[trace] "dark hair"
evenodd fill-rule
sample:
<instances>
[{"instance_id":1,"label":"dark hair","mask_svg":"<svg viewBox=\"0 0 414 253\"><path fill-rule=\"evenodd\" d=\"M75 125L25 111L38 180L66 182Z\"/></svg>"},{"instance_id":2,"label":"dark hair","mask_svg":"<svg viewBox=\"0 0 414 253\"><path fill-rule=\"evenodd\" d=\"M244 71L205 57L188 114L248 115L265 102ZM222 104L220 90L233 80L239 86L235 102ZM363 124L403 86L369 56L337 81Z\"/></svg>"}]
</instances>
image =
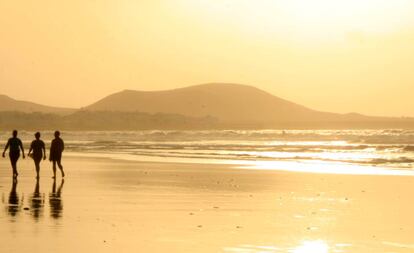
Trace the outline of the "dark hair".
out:
<instances>
[{"instance_id":1,"label":"dark hair","mask_svg":"<svg viewBox=\"0 0 414 253\"><path fill-rule=\"evenodd\" d=\"M36 132L34 136L37 138L40 138L41 135L40 132Z\"/></svg>"},{"instance_id":2,"label":"dark hair","mask_svg":"<svg viewBox=\"0 0 414 253\"><path fill-rule=\"evenodd\" d=\"M60 135L60 133L57 129L54 134L56 136L54 137L59 137Z\"/></svg>"},{"instance_id":3,"label":"dark hair","mask_svg":"<svg viewBox=\"0 0 414 253\"><path fill-rule=\"evenodd\" d=\"M18 133L18 131L17 130L13 130L13 136L16 137Z\"/></svg>"}]
</instances>

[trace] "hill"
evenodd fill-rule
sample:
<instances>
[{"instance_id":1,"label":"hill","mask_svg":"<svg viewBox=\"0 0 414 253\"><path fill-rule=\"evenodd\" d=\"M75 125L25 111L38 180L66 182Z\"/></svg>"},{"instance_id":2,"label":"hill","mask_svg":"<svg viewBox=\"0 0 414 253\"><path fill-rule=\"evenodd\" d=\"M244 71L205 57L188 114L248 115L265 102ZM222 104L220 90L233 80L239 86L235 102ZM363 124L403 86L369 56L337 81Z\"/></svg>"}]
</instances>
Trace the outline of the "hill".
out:
<instances>
[{"instance_id":1,"label":"hill","mask_svg":"<svg viewBox=\"0 0 414 253\"><path fill-rule=\"evenodd\" d=\"M149 113L168 113L179 114L191 117L201 117L210 116L215 117L224 122L250 122L291 121L311 119L317 116L323 116L318 112L305 107L274 96L268 93L253 87L244 85L219 83L206 84L171 90L161 91L139 91L127 90L113 94L85 108L85 110L96 111L115 111L130 112L137 111Z\"/></svg>"},{"instance_id":2,"label":"hill","mask_svg":"<svg viewBox=\"0 0 414 253\"><path fill-rule=\"evenodd\" d=\"M22 101L13 99L5 95L0 95L0 112L11 111L30 113L35 112L45 113L64 114L69 114L75 111L75 109L64 108L47 106L34 103L26 101Z\"/></svg>"},{"instance_id":3,"label":"hill","mask_svg":"<svg viewBox=\"0 0 414 253\"><path fill-rule=\"evenodd\" d=\"M368 121L384 120L383 118L369 117L358 114L339 114L316 111L306 107L283 99L251 86L237 84L217 83L210 83L172 90L160 91L139 91L127 90L110 95L95 103L85 108L85 110L94 111L107 111L134 112L178 114L190 117L205 117L210 116L218 119L224 123L249 124L264 124L280 122L300 123L319 122Z\"/></svg>"},{"instance_id":4,"label":"hill","mask_svg":"<svg viewBox=\"0 0 414 253\"><path fill-rule=\"evenodd\" d=\"M355 113L340 114L316 111L306 107L283 99L256 88L244 85L219 83L212 83L165 91L137 91L127 90L110 95L95 103L80 110L50 107L28 102L14 100L5 96L0 96L0 128L9 129L15 128L24 129L55 129L78 130L131 130L154 129L294 129L347 129L414 128L414 118L406 118L371 117Z\"/></svg>"},{"instance_id":5,"label":"hill","mask_svg":"<svg viewBox=\"0 0 414 253\"><path fill-rule=\"evenodd\" d=\"M169 129L183 130L204 129L213 129L220 126L214 118L207 117L203 118L195 118L172 114L151 114L135 112L100 112L78 111L69 115L63 115L40 113L8 112L0 112L0 129L5 130L17 129L34 131L41 130L53 130L57 129L64 130L86 130L90 131L109 130L126 130L130 131L134 130Z\"/></svg>"}]
</instances>

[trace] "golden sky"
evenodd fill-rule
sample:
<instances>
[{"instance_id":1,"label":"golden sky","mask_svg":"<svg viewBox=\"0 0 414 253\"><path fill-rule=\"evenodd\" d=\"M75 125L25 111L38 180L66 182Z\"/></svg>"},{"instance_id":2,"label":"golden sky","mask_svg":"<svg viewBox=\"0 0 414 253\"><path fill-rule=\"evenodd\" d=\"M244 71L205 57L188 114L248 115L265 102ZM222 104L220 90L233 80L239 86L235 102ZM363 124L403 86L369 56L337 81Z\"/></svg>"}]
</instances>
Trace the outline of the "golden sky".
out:
<instances>
[{"instance_id":1,"label":"golden sky","mask_svg":"<svg viewBox=\"0 0 414 253\"><path fill-rule=\"evenodd\" d=\"M50 105L77 107L87 105L111 93L125 89L148 90L168 89L209 82L225 82L250 84L283 98L320 110L336 112L357 112L375 115L414 116L414 1L406 0L173 0L77 0L66 1L46 0L0 0L0 94Z\"/></svg>"}]
</instances>

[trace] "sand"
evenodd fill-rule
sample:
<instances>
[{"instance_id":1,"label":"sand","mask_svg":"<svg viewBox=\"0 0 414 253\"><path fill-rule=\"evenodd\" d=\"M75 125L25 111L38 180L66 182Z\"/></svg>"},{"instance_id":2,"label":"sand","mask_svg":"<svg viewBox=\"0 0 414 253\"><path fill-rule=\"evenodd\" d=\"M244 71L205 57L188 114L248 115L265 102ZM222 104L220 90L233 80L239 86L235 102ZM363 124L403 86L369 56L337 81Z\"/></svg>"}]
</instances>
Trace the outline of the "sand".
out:
<instances>
[{"instance_id":1,"label":"sand","mask_svg":"<svg viewBox=\"0 0 414 253\"><path fill-rule=\"evenodd\" d=\"M67 174L64 183L58 178L54 187L50 162L42 163L41 178L37 189L33 163L28 159L20 162L20 173L15 194L10 194L13 185L8 160L0 159L0 192L2 199L0 214L0 252L211 252L281 252L304 253L349 252L414 252L414 181L414 177L392 176L333 175L246 169L242 169L224 165L153 163L131 162L107 159L65 158L64 164ZM18 205L10 205L8 201L14 202L18 199Z\"/></svg>"}]
</instances>

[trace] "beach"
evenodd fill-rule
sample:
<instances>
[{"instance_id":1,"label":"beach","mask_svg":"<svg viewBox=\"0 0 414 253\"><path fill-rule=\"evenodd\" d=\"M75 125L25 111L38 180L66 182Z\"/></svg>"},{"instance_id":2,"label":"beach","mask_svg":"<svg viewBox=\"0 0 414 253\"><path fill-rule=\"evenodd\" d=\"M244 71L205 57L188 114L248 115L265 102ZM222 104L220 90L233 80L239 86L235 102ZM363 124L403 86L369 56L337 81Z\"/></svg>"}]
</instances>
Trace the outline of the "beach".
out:
<instances>
[{"instance_id":1,"label":"beach","mask_svg":"<svg viewBox=\"0 0 414 253\"><path fill-rule=\"evenodd\" d=\"M414 253L414 1L404 0L267 0L257 1L197 0L156 1L152 0L88 1L0 1L0 212L0 253L315 253Z\"/></svg>"},{"instance_id":2,"label":"beach","mask_svg":"<svg viewBox=\"0 0 414 253\"><path fill-rule=\"evenodd\" d=\"M414 178L410 176L351 175L291 172L237 167L233 165L123 161L115 159L68 157L63 162L67 176L63 182L59 175L54 186L50 162L42 162L40 185L36 185L33 161L29 159L19 161L19 177L14 191L8 159L0 159L0 190L2 198L2 210L0 214L1 252L237 252L313 252L317 253L334 252L414 252L414 218L414 205L412 201Z\"/></svg>"}]
</instances>

